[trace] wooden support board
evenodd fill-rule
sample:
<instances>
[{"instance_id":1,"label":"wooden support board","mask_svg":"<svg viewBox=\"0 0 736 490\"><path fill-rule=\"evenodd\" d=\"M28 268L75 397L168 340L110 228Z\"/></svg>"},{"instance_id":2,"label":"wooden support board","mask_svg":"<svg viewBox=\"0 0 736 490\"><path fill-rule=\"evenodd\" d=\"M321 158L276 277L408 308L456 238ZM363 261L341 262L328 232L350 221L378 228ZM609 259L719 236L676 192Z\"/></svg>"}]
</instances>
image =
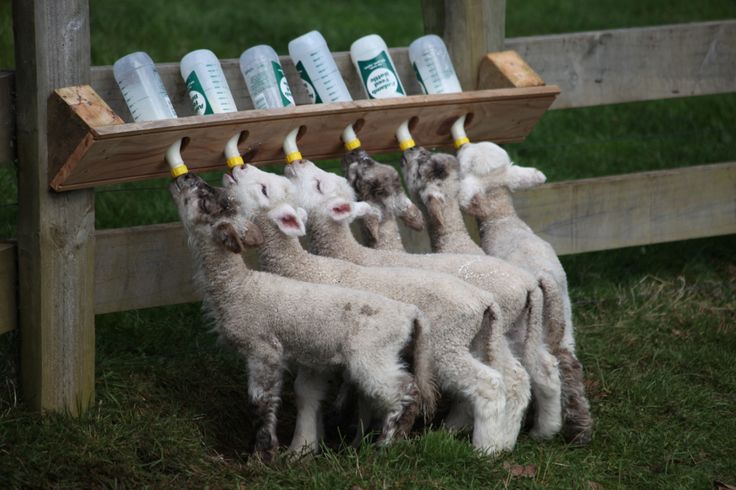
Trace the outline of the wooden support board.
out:
<instances>
[{"instance_id":1,"label":"wooden support board","mask_svg":"<svg viewBox=\"0 0 736 490\"><path fill-rule=\"evenodd\" d=\"M398 151L394 131L403 121L413 118L412 135L425 146L447 146L451 140L449 132L451 124L461 115L470 114L466 130L470 139L495 141L500 143L522 141L560 92L555 86L486 90L456 94L420 95L401 98L300 106L270 110L254 110L204 116L194 116L170 120L124 124L88 85L56 90L49 105L55 120L64 122L58 130L64 140L75 143L56 154L62 158L50 183L53 189L60 191L167 176L169 172L163 157L168 147L180 138L189 138L182 155L190 170L224 169L224 145L235 134L244 134L240 149L252 164L283 162L282 141L293 128L304 127L304 132L298 143L305 158L318 159L340 157L344 152L340 139L341 130L354 123L365 149L371 153Z\"/></svg>"},{"instance_id":2,"label":"wooden support board","mask_svg":"<svg viewBox=\"0 0 736 490\"><path fill-rule=\"evenodd\" d=\"M0 71L0 165L5 164L11 161L15 158L15 122L14 99L14 73L9 71Z\"/></svg>"},{"instance_id":3,"label":"wooden support board","mask_svg":"<svg viewBox=\"0 0 736 490\"><path fill-rule=\"evenodd\" d=\"M16 246L12 243L0 243L0 334L16 329L17 321L17 266L16 255L17 251Z\"/></svg>"}]
</instances>

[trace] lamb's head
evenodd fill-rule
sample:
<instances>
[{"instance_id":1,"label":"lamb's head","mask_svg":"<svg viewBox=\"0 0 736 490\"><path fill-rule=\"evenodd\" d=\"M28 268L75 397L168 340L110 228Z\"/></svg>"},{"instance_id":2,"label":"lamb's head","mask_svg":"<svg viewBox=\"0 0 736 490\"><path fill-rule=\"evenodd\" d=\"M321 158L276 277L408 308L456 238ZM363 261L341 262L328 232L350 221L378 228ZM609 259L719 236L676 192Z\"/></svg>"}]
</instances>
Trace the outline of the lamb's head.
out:
<instances>
[{"instance_id":1,"label":"lamb's head","mask_svg":"<svg viewBox=\"0 0 736 490\"><path fill-rule=\"evenodd\" d=\"M478 196L483 195L496 188L505 187L512 191L534 187L545 182L546 176L535 168L518 166L513 164L507 152L499 146L490 142L481 142L477 143L469 143L462 146L458 152L458 158L462 176L459 197L461 207L471 214L479 214L473 210L477 207Z\"/></svg>"},{"instance_id":2,"label":"lamb's head","mask_svg":"<svg viewBox=\"0 0 736 490\"><path fill-rule=\"evenodd\" d=\"M319 168L313 162L306 160L299 160L286 166L284 174L296 186L296 203L307 211L310 220L316 224L331 223L346 224L355 218L372 214L380 219L380 211L369 204L364 202L355 202L355 193L345 178Z\"/></svg>"},{"instance_id":3,"label":"lamb's head","mask_svg":"<svg viewBox=\"0 0 736 490\"><path fill-rule=\"evenodd\" d=\"M345 154L342 159L343 169L348 181L354 190L359 200L367 202L381 211L383 220L399 218L410 228L419 231L423 229L424 225L422 214L416 206L408 197L402 188L400 176L396 169L389 165L380 163L371 158L363 149L358 149ZM371 224L366 222L368 230L372 229Z\"/></svg>"},{"instance_id":4,"label":"lamb's head","mask_svg":"<svg viewBox=\"0 0 736 490\"><path fill-rule=\"evenodd\" d=\"M271 223L287 236L295 237L305 235L306 210L299 208L294 208L293 204L295 197L295 186L285 177L263 171L251 165L234 167L231 173L223 175L223 184L225 188L239 206L243 214L252 219L257 216L268 218L267 222Z\"/></svg>"},{"instance_id":5,"label":"lamb's head","mask_svg":"<svg viewBox=\"0 0 736 490\"><path fill-rule=\"evenodd\" d=\"M459 165L457 160L454 156L444 153L434 153L422 147L416 146L405 151L401 162L402 170L408 188L413 197L425 207L430 218L436 223L440 225L444 223L442 208L447 199L456 199L459 192Z\"/></svg>"},{"instance_id":6,"label":"lamb's head","mask_svg":"<svg viewBox=\"0 0 736 490\"><path fill-rule=\"evenodd\" d=\"M237 205L224 189L211 186L199 177L189 172L176 178L169 186L170 192L177 206L180 218L189 237L199 245L210 244L221 246L234 253L241 253L245 248L258 246L264 241L260 230L256 225L238 213Z\"/></svg>"}]
</instances>

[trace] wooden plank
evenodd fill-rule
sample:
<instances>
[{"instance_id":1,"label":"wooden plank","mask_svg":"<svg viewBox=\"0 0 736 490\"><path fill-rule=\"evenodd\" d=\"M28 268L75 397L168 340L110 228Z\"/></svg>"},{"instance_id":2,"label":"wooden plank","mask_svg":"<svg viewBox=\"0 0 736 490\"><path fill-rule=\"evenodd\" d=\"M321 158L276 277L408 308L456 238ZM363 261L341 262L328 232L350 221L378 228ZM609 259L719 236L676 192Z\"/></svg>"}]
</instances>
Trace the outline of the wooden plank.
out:
<instances>
[{"instance_id":1,"label":"wooden plank","mask_svg":"<svg viewBox=\"0 0 736 490\"><path fill-rule=\"evenodd\" d=\"M201 295L194 286L192 277L194 272L191 256L182 227L179 222L155 225L97 231L97 250L95 282L96 286L96 314L197 301L201 300ZM249 251L245 259L250 267L257 268L257 258L254 251Z\"/></svg>"},{"instance_id":2,"label":"wooden plank","mask_svg":"<svg viewBox=\"0 0 736 490\"><path fill-rule=\"evenodd\" d=\"M17 287L16 246L11 243L0 243L0 334L10 331L16 328L17 324L17 305L16 301Z\"/></svg>"},{"instance_id":3,"label":"wooden plank","mask_svg":"<svg viewBox=\"0 0 736 490\"><path fill-rule=\"evenodd\" d=\"M521 216L562 255L736 233L736 162L546 184L538 188L520 192L515 197L515 204ZM193 269L182 227L179 223L164 224L98 231L95 280L96 298L96 314L197 301L202 298L192 285ZM411 231L401 226L402 236L410 251L423 254L430 250L427 234ZM12 281L1 267L15 259L15 253L0 248L0 291L7 291ZM251 252L246 258L250 266L257 268L257 257Z\"/></svg>"},{"instance_id":4,"label":"wooden plank","mask_svg":"<svg viewBox=\"0 0 736 490\"><path fill-rule=\"evenodd\" d=\"M518 212L540 236L551 242L559 254L570 254L647 244L736 233L736 162L631 174L548 184L536 189L520 192L515 195L515 202Z\"/></svg>"},{"instance_id":5,"label":"wooden plank","mask_svg":"<svg viewBox=\"0 0 736 490\"><path fill-rule=\"evenodd\" d=\"M505 16L506 0L423 0L422 4L425 32L437 34L443 38L446 44L459 79L464 90L476 90L479 64L487 53L503 49L505 36Z\"/></svg>"},{"instance_id":6,"label":"wooden plank","mask_svg":"<svg viewBox=\"0 0 736 490\"><path fill-rule=\"evenodd\" d=\"M14 73L9 71L0 71L0 165L6 164L12 161L15 157L15 133L14 102Z\"/></svg>"},{"instance_id":7,"label":"wooden plank","mask_svg":"<svg viewBox=\"0 0 736 490\"><path fill-rule=\"evenodd\" d=\"M505 48L516 50L527 63L549 84L560 85L561 94L551 108L558 109L687 96L736 92L736 20L719 21L641 28L623 29L507 39Z\"/></svg>"},{"instance_id":8,"label":"wooden plank","mask_svg":"<svg viewBox=\"0 0 736 490\"><path fill-rule=\"evenodd\" d=\"M345 126L355 123L364 148L371 153L395 152L397 148L394 131L404 120L416 118L412 130L415 139L428 146L447 146L450 141L450 126L459 115L470 114L466 128L469 137L477 140L490 139L499 142L520 141L528 134L557 94L556 86L516 89L498 89L454 94L422 95L400 98L300 106L271 110L256 110L181 118L172 120L94 127L95 121L89 121L91 139L87 138L75 145L60 173L51 180L52 187L59 191L120 182L167 176L169 172L163 158L167 148L178 139L189 138L189 143L181 154L191 170L222 169L224 164L223 148L233 134L248 132L240 148L251 164L283 162L282 141L292 129L303 126L306 131L298 144L305 158L318 159L340 157L344 152L339 136ZM56 99L80 99L91 104L96 96L88 87L70 87L64 91L74 91L74 96L56 93ZM73 117L83 115L70 109Z\"/></svg>"},{"instance_id":9,"label":"wooden plank","mask_svg":"<svg viewBox=\"0 0 736 490\"><path fill-rule=\"evenodd\" d=\"M505 88L519 88L541 86L546 84L539 75L513 50L495 52L486 54L480 65L478 75L478 89Z\"/></svg>"},{"instance_id":10,"label":"wooden plank","mask_svg":"<svg viewBox=\"0 0 736 490\"><path fill-rule=\"evenodd\" d=\"M21 366L23 394L29 407L36 410L61 411L77 414L85 410L94 399L94 235L94 194L90 190L60 195L48 192L48 175L49 157L53 147L48 135L47 103L54 88L84 83L89 80L90 55L88 2L84 0L15 0L13 4L17 93L16 102L19 173L18 191L19 323L21 331Z\"/></svg>"}]
</instances>

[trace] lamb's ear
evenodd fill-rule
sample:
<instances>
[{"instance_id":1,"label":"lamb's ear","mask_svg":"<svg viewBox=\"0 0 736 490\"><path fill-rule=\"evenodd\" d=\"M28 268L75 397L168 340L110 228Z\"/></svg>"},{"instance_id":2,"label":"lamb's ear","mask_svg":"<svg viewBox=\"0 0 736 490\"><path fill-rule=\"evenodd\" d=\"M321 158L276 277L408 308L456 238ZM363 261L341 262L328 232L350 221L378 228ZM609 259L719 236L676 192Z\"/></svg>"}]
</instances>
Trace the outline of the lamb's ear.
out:
<instances>
[{"instance_id":1,"label":"lamb's ear","mask_svg":"<svg viewBox=\"0 0 736 490\"><path fill-rule=\"evenodd\" d=\"M368 235L367 237L369 241L374 243L378 241L379 236L380 222L380 217L374 213L370 213L365 215L361 218L362 220L364 232Z\"/></svg>"},{"instance_id":2,"label":"lamb's ear","mask_svg":"<svg viewBox=\"0 0 736 490\"><path fill-rule=\"evenodd\" d=\"M424 228L424 220L421 212L418 207L405 196L404 197L405 200L403 209L398 213L398 217L411 229L417 231L422 231Z\"/></svg>"},{"instance_id":3,"label":"lamb's ear","mask_svg":"<svg viewBox=\"0 0 736 490\"><path fill-rule=\"evenodd\" d=\"M351 213L353 218L358 217L366 217L370 215L377 216L379 223L382 216L381 210L365 201L352 202L352 211Z\"/></svg>"},{"instance_id":4,"label":"lamb's ear","mask_svg":"<svg viewBox=\"0 0 736 490\"><path fill-rule=\"evenodd\" d=\"M261 229L254 223L250 221L246 221L246 225L245 230L241 235L241 240L245 247L258 247L262 245L264 241L264 238Z\"/></svg>"},{"instance_id":5,"label":"lamb's ear","mask_svg":"<svg viewBox=\"0 0 736 490\"><path fill-rule=\"evenodd\" d=\"M358 215L354 214L355 208L358 203L353 203L341 198L337 198L330 200L327 204L327 211L329 215L334 221L341 222L345 220L353 218Z\"/></svg>"},{"instance_id":6,"label":"lamb's ear","mask_svg":"<svg viewBox=\"0 0 736 490\"><path fill-rule=\"evenodd\" d=\"M445 222L444 217L442 210L442 206L443 202L442 198L435 194L431 193L426 196L425 200L425 204L429 215L431 220L435 222L439 226L444 226Z\"/></svg>"},{"instance_id":7,"label":"lamb's ear","mask_svg":"<svg viewBox=\"0 0 736 490\"><path fill-rule=\"evenodd\" d=\"M291 206L287 204L281 204L268 213L268 217L279 229L283 233L288 236L294 237L303 236L305 233L305 226L303 221L296 210Z\"/></svg>"},{"instance_id":8,"label":"lamb's ear","mask_svg":"<svg viewBox=\"0 0 736 490\"><path fill-rule=\"evenodd\" d=\"M513 165L506 170L507 178L507 184L510 190L524 189L534 187L543 183L546 181L546 176L540 171L531 167L524 167Z\"/></svg>"},{"instance_id":9,"label":"lamb's ear","mask_svg":"<svg viewBox=\"0 0 736 490\"><path fill-rule=\"evenodd\" d=\"M214 238L217 242L222 244L225 248L234 253L239 254L242 252L244 247L237 231L231 223L225 222L217 224L214 230Z\"/></svg>"}]
</instances>

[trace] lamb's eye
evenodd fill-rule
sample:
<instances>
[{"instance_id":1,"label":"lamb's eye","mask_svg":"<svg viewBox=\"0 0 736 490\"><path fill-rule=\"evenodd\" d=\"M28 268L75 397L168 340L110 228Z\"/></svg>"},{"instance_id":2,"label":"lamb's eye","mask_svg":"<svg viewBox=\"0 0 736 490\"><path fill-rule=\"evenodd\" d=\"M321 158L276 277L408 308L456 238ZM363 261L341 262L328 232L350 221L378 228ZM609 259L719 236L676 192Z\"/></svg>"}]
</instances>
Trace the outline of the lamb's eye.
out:
<instances>
[{"instance_id":1,"label":"lamb's eye","mask_svg":"<svg viewBox=\"0 0 736 490\"><path fill-rule=\"evenodd\" d=\"M319 193L322 193L321 186L321 182L318 180L316 180L316 188Z\"/></svg>"},{"instance_id":2,"label":"lamb's eye","mask_svg":"<svg viewBox=\"0 0 736 490\"><path fill-rule=\"evenodd\" d=\"M268 198L268 194L266 185L262 184L261 185L261 191L264 196Z\"/></svg>"},{"instance_id":3,"label":"lamb's eye","mask_svg":"<svg viewBox=\"0 0 736 490\"><path fill-rule=\"evenodd\" d=\"M209 212L209 201L205 199L199 199L198 203L199 207L202 212L207 213Z\"/></svg>"}]
</instances>

